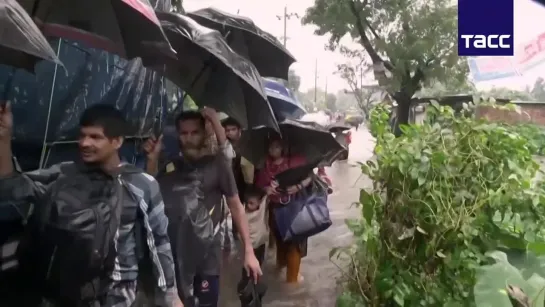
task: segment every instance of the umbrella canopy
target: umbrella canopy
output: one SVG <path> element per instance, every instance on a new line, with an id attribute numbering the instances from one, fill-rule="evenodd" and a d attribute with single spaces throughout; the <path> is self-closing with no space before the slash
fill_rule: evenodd
<path id="1" fill-rule="evenodd" d="M 34 72 L 34 67 L 37 62 L 41 60 L 48 60 L 58 64 L 62 64 L 51 47 L 49 43 L 24 9 L 19 4 L 16 0 L 2 0 L 0 4 L 0 63 Z"/>
<path id="2" fill-rule="evenodd" d="M 328 130 L 333 133 L 337 133 L 352 129 L 351 128 L 351 127 L 345 123 L 341 121 L 342 122 L 336 122 L 329 125 L 327 127 Z"/>
<path id="3" fill-rule="evenodd" d="M 298 120 L 305 122 L 312 122 L 317 124 L 323 127 L 327 127 L 330 123 L 330 118 L 325 112 L 321 111 L 313 113 L 308 113 L 306 114 L 301 118 Z"/>
<path id="4" fill-rule="evenodd" d="M 304 156 L 307 161 L 315 161 L 318 159 L 322 161 L 323 165 L 330 165 L 344 149 L 341 144 L 338 143 L 330 132 L 324 129 L 298 121 L 287 119 L 279 123 L 281 134 L 290 155 L 296 154 Z M 276 133 L 266 128 L 255 128 L 257 129 L 244 130 L 241 137 L 240 144 L 241 155 L 251 161 L 254 165 L 258 166 L 262 165 L 266 155 L 269 139 Z"/>
<path id="5" fill-rule="evenodd" d="M 279 78 L 287 80 L 290 65 L 296 61 L 289 51 L 272 35 L 258 28 L 251 19 L 238 15 L 233 15 L 214 8 L 207 8 L 192 12 L 186 13 L 204 26 L 218 30 L 225 36 L 230 46 L 238 53 L 245 56 L 255 65 L 262 76 Z"/>
<path id="6" fill-rule="evenodd" d="M 96 0 L 92 1 L 76 0 L 18 0 L 34 19 L 45 35 L 64 38 L 82 42 L 92 47 L 114 53 L 129 59 L 140 57 L 145 61 L 156 61 L 162 55 L 175 58 L 175 52 L 171 47 L 148 0 Z"/>
<path id="7" fill-rule="evenodd" d="M 179 59 L 165 66 L 164 71 L 165 76 L 187 92 L 197 105 L 211 107 L 225 113 L 234 118 L 244 127 L 253 127 L 264 126 L 278 130 L 278 125 L 265 95 L 259 74 L 251 62 L 232 51 L 219 32 L 202 26 L 187 16 L 171 13 L 158 13 L 157 14 L 166 33 L 175 50 L 179 51 Z"/>
<path id="8" fill-rule="evenodd" d="M 312 174 L 314 169 L 320 165 L 322 159 L 317 159 L 315 160 L 300 166 L 288 169 L 282 172 L 278 173 L 275 177 L 275 179 L 278 183 L 280 188 L 285 188 L 299 183 L 304 180 Z"/>
<path id="9" fill-rule="evenodd" d="M 301 117 L 306 114 L 306 110 L 302 107 L 290 90 L 281 83 L 270 79 L 264 78 L 263 81 L 265 87 L 265 91 L 269 100 L 272 109 L 277 119 L 281 121 L 285 119 L 297 119 Z"/>

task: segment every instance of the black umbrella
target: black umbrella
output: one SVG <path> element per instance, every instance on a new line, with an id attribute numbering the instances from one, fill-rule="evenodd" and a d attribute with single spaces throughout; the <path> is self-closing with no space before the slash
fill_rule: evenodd
<path id="1" fill-rule="evenodd" d="M 339 133 L 351 129 L 351 127 L 343 122 L 336 122 L 327 126 L 327 128 L 330 132 L 335 133 Z"/>
<path id="2" fill-rule="evenodd" d="M 62 65 L 49 43 L 24 9 L 14 0 L 2 0 L 0 4 L 0 63 L 34 72 L 34 67 L 37 62 L 41 60 L 47 60 Z"/>
<path id="3" fill-rule="evenodd" d="M 232 51 L 219 32 L 202 26 L 187 16 L 171 13 L 157 13 L 164 30 L 173 46 L 179 53 L 179 60 L 173 61 L 165 66 L 164 75 L 187 92 L 198 105 L 211 107 L 225 113 L 234 118 L 244 127 L 251 127 L 266 126 L 278 131 L 278 125 L 265 95 L 259 74 L 251 62 Z"/>
<path id="4" fill-rule="evenodd" d="M 312 161 L 321 160 L 321 165 L 330 165 L 344 149 L 342 145 L 338 143 L 330 132 L 316 125 L 312 125 L 294 120 L 286 119 L 279 123 L 282 138 L 286 144 L 288 152 L 291 156 L 295 154 L 304 156 L 307 161 Z M 267 153 L 268 142 L 271 137 L 278 136 L 278 134 L 266 128 L 256 128 L 243 131 L 240 142 L 241 155 L 251 161 L 255 166 L 261 166 Z"/>
<path id="5" fill-rule="evenodd" d="M 18 0 L 21 4 L 30 14 L 46 36 L 58 37 L 80 41 L 91 47 L 118 54 L 129 59 L 140 57 L 145 61 L 156 61 L 161 59 L 163 55 L 170 57 L 175 57 L 175 53 L 171 47 L 148 0 L 96 0 L 92 1 L 82 0 Z"/>
<path id="6" fill-rule="evenodd" d="M 242 16 L 230 14 L 214 8 L 207 8 L 188 13 L 189 16 L 196 20 L 204 26 L 218 30 L 225 36 L 229 44 L 235 51 L 251 60 L 257 68 L 260 74 L 265 77 L 273 77 L 287 80 L 290 65 L 296 61 L 289 51 L 272 35 L 258 28 L 251 19 Z"/>
<path id="7" fill-rule="evenodd" d="M 293 185 L 298 184 L 312 174 L 314 169 L 319 166 L 323 159 L 315 159 L 315 160 L 300 166 L 291 168 L 277 174 L 274 179 L 276 180 L 280 188 L 283 189 Z"/>

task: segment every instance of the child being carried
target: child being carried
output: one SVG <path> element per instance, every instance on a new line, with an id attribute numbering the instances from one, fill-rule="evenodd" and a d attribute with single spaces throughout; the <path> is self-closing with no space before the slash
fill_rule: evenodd
<path id="1" fill-rule="evenodd" d="M 246 188 L 244 195 L 244 199 L 245 209 L 249 227 L 250 238 L 253 246 L 255 255 L 261 266 L 263 268 L 266 252 L 266 243 L 269 238 L 268 213 L 268 200 L 264 191 L 254 186 Z M 242 273 L 242 279 L 238 286 L 239 297 L 243 307 L 256 307 L 261 306 L 261 300 L 266 291 L 266 286 L 259 281 L 253 281 L 247 272 L 243 268 Z"/>

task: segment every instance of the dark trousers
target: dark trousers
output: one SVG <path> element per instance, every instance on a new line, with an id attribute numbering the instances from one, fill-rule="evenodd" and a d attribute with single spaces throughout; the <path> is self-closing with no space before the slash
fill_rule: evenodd
<path id="1" fill-rule="evenodd" d="M 194 279 L 194 296 L 198 298 L 200 307 L 218 307 L 220 284 L 220 280 L 219 276 L 215 275 L 197 275 Z"/>
<path id="2" fill-rule="evenodd" d="M 263 268 L 263 264 L 265 259 L 266 253 L 266 244 L 264 244 L 256 248 L 254 248 L 254 253 L 261 267 Z M 246 282 L 251 278 L 244 268 L 242 270 L 242 280 Z"/>

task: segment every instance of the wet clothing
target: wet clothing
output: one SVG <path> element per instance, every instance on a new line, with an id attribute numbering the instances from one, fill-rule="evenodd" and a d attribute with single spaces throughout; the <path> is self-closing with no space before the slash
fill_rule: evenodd
<path id="1" fill-rule="evenodd" d="M 243 175 L 244 181 L 247 184 L 253 184 L 254 182 L 254 175 L 255 171 L 254 166 L 250 161 L 243 157 L 242 157 L 240 162 L 241 166 L 241 170 Z"/>
<path id="2" fill-rule="evenodd" d="M 246 187 L 246 183 L 244 179 L 244 176 L 242 171 L 241 162 L 242 157 L 238 154 L 232 161 L 232 169 L 235 180 L 237 187 L 238 192 L 242 202 L 244 198 L 244 191 Z"/>
<path id="3" fill-rule="evenodd" d="M 300 270 L 301 261 L 307 254 L 308 241 L 307 239 L 295 242 L 283 242 L 278 233 L 276 223 L 274 216 L 274 207 L 283 206 L 282 204 L 276 203 L 271 203 L 270 205 L 272 210 L 270 214 L 269 223 L 276 247 L 276 266 L 279 268 L 286 268 L 286 282 L 290 283 L 294 283 L 298 282 Z"/>
<path id="4" fill-rule="evenodd" d="M 154 178 L 144 173 L 124 174 L 122 178 L 130 190 L 130 197 L 123 197 L 124 201 L 120 224 L 116 238 L 117 253 L 115 261 L 114 269 L 110 276 L 111 280 L 111 287 L 107 295 L 105 306 L 122 307 L 132 305 L 135 299 L 136 283 L 139 276 L 139 261 L 135 230 L 136 219 L 140 218 L 138 225 L 142 226 L 147 251 L 152 264 L 155 285 L 168 300 L 177 292 L 175 282 L 174 264 L 169 239 L 167 233 L 168 220 L 164 212 L 164 206 L 158 185 Z M 55 165 L 50 168 L 38 170 L 22 174 L 17 172 L 8 177 L 0 178 L 0 198 L 16 201 L 28 201 L 38 205 L 48 195 L 48 188 L 61 174 L 60 165 Z"/>
<path id="5" fill-rule="evenodd" d="M 278 164 L 271 159 L 267 159 L 263 168 L 257 172 L 255 180 L 255 184 L 260 188 L 264 189 L 270 185 L 276 175 L 291 168 L 292 168 L 304 165 L 306 162 L 303 156 L 293 156 L 291 157 L 284 157 L 282 162 Z M 271 202 L 276 203 L 280 203 L 280 196 L 276 195 L 271 195 L 269 198 Z"/>
<path id="6" fill-rule="evenodd" d="M 204 257 L 202 263 L 198 267 L 194 285 L 195 292 L 194 295 L 199 298 L 201 306 L 217 306 L 218 295 L 219 291 L 213 291 L 214 287 L 215 281 L 211 280 L 220 275 L 220 268 L 222 256 L 221 249 L 221 243 L 222 233 L 220 232 L 221 224 L 225 216 L 222 204 L 222 197 L 230 198 L 238 195 L 236 184 L 229 161 L 220 153 L 213 155 L 208 155 L 195 160 L 190 160 L 179 157 L 177 160 L 167 164 L 166 171 L 178 171 L 182 167 L 175 167 L 181 163 L 188 164 L 193 168 L 199 169 L 202 174 L 203 179 L 201 188 L 203 197 L 202 203 L 209 211 L 215 230 L 215 241 L 211 249 Z M 199 284 L 203 283 L 203 279 L 211 287 L 206 289 L 206 291 L 199 290 Z M 209 305 L 203 304 L 203 301 L 208 302 L 216 302 L 216 304 Z M 172 242 L 174 246 L 178 242 Z"/>
<path id="7" fill-rule="evenodd" d="M 197 275 L 194 280 L 194 296 L 199 299 L 199 307 L 218 307 L 218 302 L 220 287 L 220 279 L 219 275 Z"/>
<path id="8" fill-rule="evenodd" d="M 259 208 L 252 212 L 246 212 L 246 214 L 248 221 L 250 238 L 254 249 L 266 243 L 269 237 L 268 212 L 268 200 L 266 195 L 261 202 Z"/>
<path id="9" fill-rule="evenodd" d="M 253 164 L 245 158 L 239 155 L 237 155 L 233 160 L 232 164 L 233 172 L 241 200 L 243 202 L 244 194 L 245 187 L 254 183 L 254 172 L 255 172 Z"/>
<path id="10" fill-rule="evenodd" d="M 244 194 L 247 186 L 253 185 L 254 181 L 254 176 L 255 170 L 253 164 L 248 160 L 240 155 L 237 155 L 232 161 L 232 167 L 234 176 L 236 183 L 239 196 L 242 204 L 244 201 Z M 233 222 L 232 233 L 233 238 L 237 238 L 237 231 Z"/>
<path id="11" fill-rule="evenodd" d="M 283 242 L 277 232 L 276 221 L 274 215 L 274 208 L 278 206 L 283 206 L 280 202 L 281 195 L 269 195 L 270 202 L 269 206 L 270 208 L 269 225 L 274 238 L 277 251 L 277 267 L 287 267 L 286 272 L 286 279 L 288 283 L 297 282 L 300 269 L 301 260 L 306 254 L 307 240 L 295 242 Z M 256 185 L 261 188 L 267 188 L 276 175 L 291 168 L 300 166 L 305 164 L 305 159 L 300 156 L 294 156 L 289 158 L 285 157 L 281 163 L 276 164 L 270 159 L 266 160 L 264 168 L 258 172 L 256 180 Z"/>

